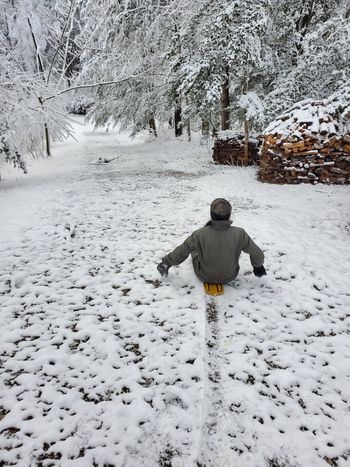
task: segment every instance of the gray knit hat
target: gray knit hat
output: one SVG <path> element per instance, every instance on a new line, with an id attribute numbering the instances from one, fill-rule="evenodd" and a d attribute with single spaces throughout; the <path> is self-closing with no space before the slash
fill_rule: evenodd
<path id="1" fill-rule="evenodd" d="M 226 200 L 222 198 L 216 198 L 211 204 L 210 212 L 211 214 L 211 218 L 214 220 L 227 220 L 229 219 L 231 214 L 232 208 L 231 204 Z"/>

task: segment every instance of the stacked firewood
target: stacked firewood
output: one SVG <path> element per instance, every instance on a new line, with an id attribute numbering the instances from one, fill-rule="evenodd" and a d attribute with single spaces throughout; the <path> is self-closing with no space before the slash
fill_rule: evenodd
<path id="1" fill-rule="evenodd" d="M 259 142 L 256 140 L 250 140 L 248 143 L 248 160 L 245 159 L 244 155 L 244 140 L 243 135 L 238 135 L 227 137 L 222 137 L 219 136 L 214 142 L 213 155 L 213 159 L 217 164 L 228 165 L 237 165 L 241 166 L 257 164 L 258 162 L 258 158 Z"/>
<path id="2" fill-rule="evenodd" d="M 259 178 L 262 182 L 295 184 L 302 183 L 318 183 L 345 184 L 350 183 L 350 133 L 339 134 L 339 124 L 332 114 L 326 111 L 322 102 L 305 101 L 297 105 L 271 125 L 264 132 L 261 152 Z"/>

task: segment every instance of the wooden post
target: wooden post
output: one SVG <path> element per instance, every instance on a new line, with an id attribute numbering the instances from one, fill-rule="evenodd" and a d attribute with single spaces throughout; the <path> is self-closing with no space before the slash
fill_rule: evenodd
<path id="1" fill-rule="evenodd" d="M 245 165 L 248 163 L 249 157 L 249 122 L 247 118 L 248 117 L 245 117 L 244 124 L 244 163 Z"/>

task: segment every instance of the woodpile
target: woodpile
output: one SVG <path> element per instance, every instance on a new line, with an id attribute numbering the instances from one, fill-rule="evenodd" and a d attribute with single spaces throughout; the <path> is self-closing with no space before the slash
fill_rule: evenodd
<path id="1" fill-rule="evenodd" d="M 242 166 L 258 164 L 259 154 L 259 141 L 252 139 L 248 142 L 248 160 L 245 160 L 244 153 L 244 139 L 243 135 L 232 135 L 232 133 L 228 135 L 222 134 L 227 132 L 221 132 L 216 139 L 214 143 L 213 154 L 213 159 L 216 164 Z"/>
<path id="2" fill-rule="evenodd" d="M 350 132 L 344 133 L 340 130 L 342 126 L 337 119 L 334 107 L 329 107 L 323 102 L 307 100 L 297 104 L 285 114 L 281 116 L 266 129 L 262 137 L 263 142 L 261 150 L 259 180 L 263 182 L 286 184 L 311 183 L 350 184 Z"/>

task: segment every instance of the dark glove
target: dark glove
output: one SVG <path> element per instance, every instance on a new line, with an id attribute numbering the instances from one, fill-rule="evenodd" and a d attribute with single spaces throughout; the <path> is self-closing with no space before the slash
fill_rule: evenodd
<path id="1" fill-rule="evenodd" d="M 170 266 L 163 262 L 162 262 L 156 266 L 161 276 L 167 277 Z"/>
<path id="2" fill-rule="evenodd" d="M 262 266 L 256 267 L 253 268 L 254 275 L 258 277 L 263 277 L 261 276 L 266 275 L 266 271 L 263 265 Z"/>

